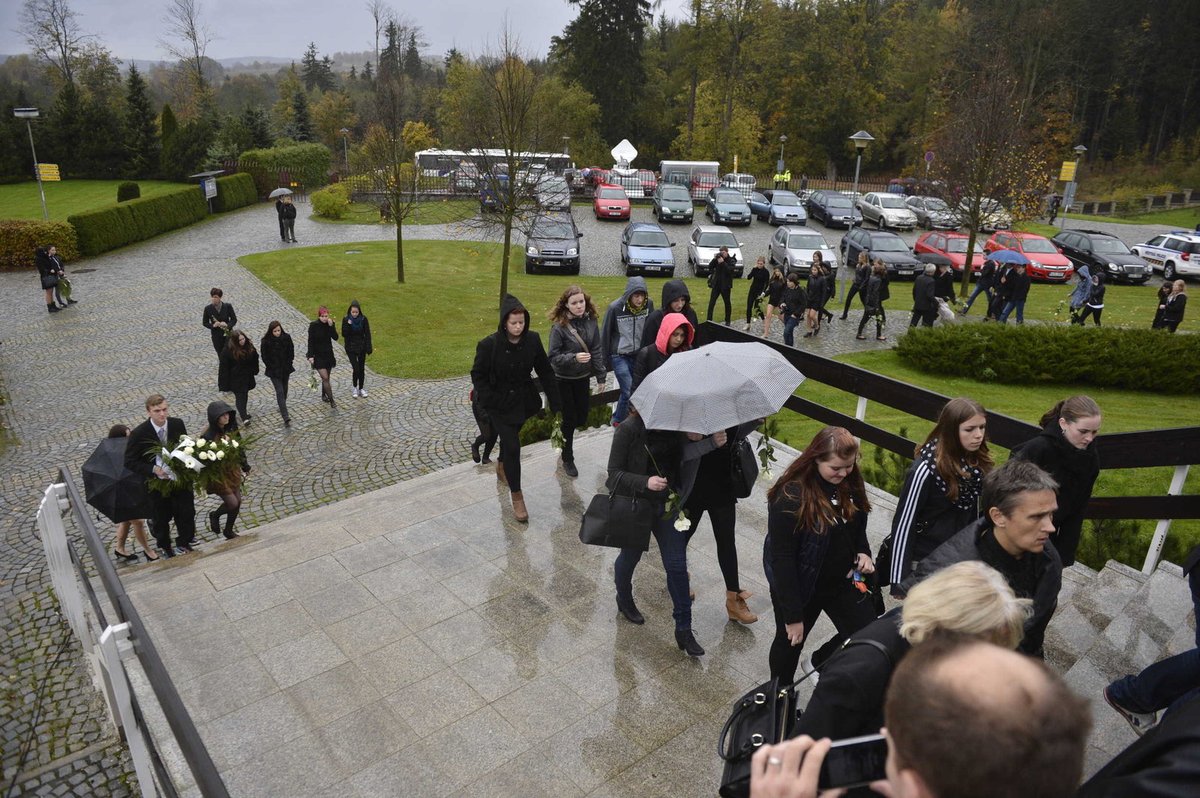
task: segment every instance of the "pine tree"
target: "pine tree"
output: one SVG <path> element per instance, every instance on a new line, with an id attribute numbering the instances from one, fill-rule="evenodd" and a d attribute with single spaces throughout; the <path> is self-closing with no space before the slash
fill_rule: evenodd
<path id="1" fill-rule="evenodd" d="M 306 94 L 298 89 L 293 95 L 292 102 L 293 118 L 288 131 L 288 137 L 300 142 L 307 142 L 313 140 L 313 127 Z"/>
<path id="2" fill-rule="evenodd" d="M 317 57 L 317 49 L 315 43 L 311 41 L 302 58 L 301 74 L 306 89 L 311 90 L 320 84 L 320 63 Z"/>
<path id="3" fill-rule="evenodd" d="M 348 78 L 350 81 L 354 81 L 357 78 L 355 65 L 352 64 L 349 69 Z"/>
<path id="4" fill-rule="evenodd" d="M 147 85 L 135 65 L 131 65 L 126 84 L 126 111 L 124 123 L 125 146 L 127 158 L 125 168 L 126 176 L 137 178 L 152 177 L 159 165 L 160 146 L 157 128 Z"/>
<path id="5" fill-rule="evenodd" d="M 403 65 L 405 74 L 414 81 L 419 79 L 422 72 L 423 66 L 417 44 L 415 32 L 410 32 L 403 59 Z"/>
<path id="6" fill-rule="evenodd" d="M 85 159 L 79 155 L 79 144 L 88 133 L 83 120 L 84 113 L 83 102 L 78 86 L 74 83 L 64 83 L 59 91 L 49 114 L 47 129 L 48 134 L 44 154 L 40 153 L 42 162 L 59 164 L 62 172 L 79 174 L 85 169 Z"/>
<path id="7" fill-rule="evenodd" d="M 241 116 L 242 123 L 249 134 L 250 143 L 249 148 L 269 148 L 273 142 L 268 115 L 261 106 L 247 106 L 243 110 Z"/>
<path id="8" fill-rule="evenodd" d="M 364 66 L 362 73 L 362 79 L 369 84 L 373 79 L 372 65 L 370 61 L 367 61 Z"/>
<path id="9" fill-rule="evenodd" d="M 161 146 L 160 151 L 159 170 L 161 174 L 168 174 L 166 150 L 173 142 L 178 133 L 178 123 L 169 103 L 164 103 L 160 116 L 160 140 Z"/>
<path id="10" fill-rule="evenodd" d="M 385 30 L 386 44 L 380 54 L 378 68 L 378 75 L 380 79 L 388 79 L 400 73 L 403 59 L 401 51 L 402 43 L 397 40 L 400 34 L 396 23 L 393 21 L 388 23 Z"/>

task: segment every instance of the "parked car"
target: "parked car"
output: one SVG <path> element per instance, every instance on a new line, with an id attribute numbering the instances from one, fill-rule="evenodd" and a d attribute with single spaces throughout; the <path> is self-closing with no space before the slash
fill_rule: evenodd
<path id="1" fill-rule="evenodd" d="M 859 226 L 848 230 L 841 240 L 839 247 L 843 263 L 856 264 L 859 253 L 865 251 L 871 259 L 879 258 L 886 264 L 890 277 L 914 276 L 924 265 L 912 252 L 899 235 L 886 231 L 871 231 Z"/>
<path id="2" fill-rule="evenodd" d="M 653 195 L 658 183 L 658 177 L 652 170 L 644 169 L 638 169 L 637 175 L 642 187 L 642 196 L 648 197 Z"/>
<path id="3" fill-rule="evenodd" d="M 619 186 L 608 184 L 603 184 L 596 187 L 593 200 L 593 208 L 594 214 L 597 219 L 613 218 L 626 220 L 630 219 L 631 207 L 629 199 L 624 189 Z"/>
<path id="4" fill-rule="evenodd" d="M 809 217 L 820 221 L 827 227 L 842 227 L 847 228 L 860 223 L 862 219 L 861 212 L 856 209 L 848 196 L 836 191 L 823 189 L 812 192 L 806 201 L 806 207 Z"/>
<path id="5" fill-rule="evenodd" d="M 475 164 L 467 161 L 460 163 L 457 169 L 454 173 L 453 182 L 454 189 L 459 192 L 473 192 L 477 190 L 480 182 L 480 172 Z"/>
<path id="6" fill-rule="evenodd" d="M 1173 231 L 1166 234 L 1155 236 L 1143 244 L 1132 246 L 1132 252 L 1145 260 L 1153 271 L 1161 271 L 1165 279 L 1170 280 L 1187 275 L 1200 275 L 1200 234 L 1190 231 Z"/>
<path id="7" fill-rule="evenodd" d="M 570 211 L 571 205 L 571 197 L 570 188 L 564 178 L 552 175 L 546 175 L 538 183 L 535 196 L 538 207 L 547 211 Z"/>
<path id="8" fill-rule="evenodd" d="M 1052 239 L 1053 243 L 1070 259 L 1076 270 L 1085 263 L 1092 274 L 1104 273 L 1109 280 L 1143 285 L 1153 273 L 1149 264 L 1129 249 L 1121 239 L 1101 231 L 1073 229 L 1062 231 Z"/>
<path id="9" fill-rule="evenodd" d="M 731 188 L 741 193 L 744 199 L 749 200 L 752 192 L 756 189 L 757 183 L 756 179 L 753 175 L 745 173 L 728 173 L 722 177 L 720 184 L 723 187 Z"/>
<path id="10" fill-rule="evenodd" d="M 674 275 L 674 258 L 672 250 L 675 244 L 670 241 L 660 225 L 652 222 L 635 222 L 626 226 L 622 234 L 621 243 L 621 260 L 627 276 L 638 274 L 660 275 L 670 277 Z"/>
<path id="11" fill-rule="evenodd" d="M 905 202 L 916 216 L 918 225 L 929 230 L 937 229 L 956 230 L 960 227 L 958 216 L 948 205 L 945 201 L 937 197 L 921 196 L 913 196 L 907 198 Z"/>
<path id="12" fill-rule="evenodd" d="M 940 232 L 934 231 L 921 234 L 915 243 L 913 248 L 914 254 L 933 253 L 941 255 L 950 260 L 953 270 L 961 274 L 966 262 L 966 254 L 969 237 L 965 234 L 953 232 Z M 985 260 L 985 255 L 978 247 L 972 257 L 972 273 L 978 273 L 981 269 Z"/>
<path id="13" fill-rule="evenodd" d="M 768 189 L 759 194 L 755 191 L 755 195 L 762 198 L 762 202 L 751 201 L 751 209 L 759 219 L 773 225 L 805 225 L 807 221 L 807 213 L 797 195 L 790 191 Z"/>
<path id="14" fill-rule="evenodd" d="M 863 223 L 874 223 L 877 229 L 882 230 L 887 228 L 911 230 L 916 226 L 917 218 L 914 212 L 908 207 L 903 196 L 885 192 L 868 192 L 855 204 L 862 215 Z"/>
<path id="15" fill-rule="evenodd" d="M 768 261 L 771 266 L 781 266 L 785 273 L 798 273 L 804 275 L 809 273 L 814 253 L 820 252 L 823 262 L 831 266 L 835 276 L 838 262 L 837 255 L 819 232 L 805 227 L 784 226 L 777 229 L 768 244 Z"/>
<path id="16" fill-rule="evenodd" d="M 736 257 L 735 277 L 742 277 L 744 262 L 741 249 L 742 245 L 728 228 L 723 226 L 699 225 L 692 230 L 688 243 L 688 264 L 695 276 L 706 276 L 709 272 L 709 264 L 722 246 L 727 247 L 729 252 Z"/>
<path id="17" fill-rule="evenodd" d="M 719 186 L 719 179 L 716 173 L 700 172 L 691 174 L 690 184 L 690 188 L 693 198 L 697 199 L 701 199 L 705 198 L 710 190 Z"/>
<path id="18" fill-rule="evenodd" d="M 480 213 L 498 210 L 501 204 L 501 195 L 508 193 L 508 186 L 509 178 L 506 173 L 494 170 L 490 177 L 486 175 L 481 176 L 480 190 Z"/>
<path id="19" fill-rule="evenodd" d="M 980 232 L 1012 229 L 1012 219 L 1011 215 L 998 200 L 985 197 L 981 199 L 980 212 Z M 965 224 L 968 219 L 969 200 L 965 199 L 959 203 L 959 217 Z"/>
<path id="20" fill-rule="evenodd" d="M 561 274 L 578 274 L 580 267 L 580 249 L 579 240 L 583 235 L 577 228 L 572 215 L 568 213 L 540 213 L 535 216 L 526 239 L 525 271 L 528 275 L 549 271 Z"/>
<path id="21" fill-rule="evenodd" d="M 694 215 L 694 208 L 690 193 L 686 187 L 682 185 L 666 183 L 659 183 L 652 195 L 652 214 L 661 222 L 671 220 L 677 220 L 689 223 L 693 221 Z"/>
<path id="22" fill-rule="evenodd" d="M 708 192 L 705 213 L 714 224 L 728 223 L 747 226 L 751 224 L 751 214 L 749 206 L 741 194 L 734 189 L 715 187 Z"/>
<path id="23" fill-rule="evenodd" d="M 1062 254 L 1052 241 L 1043 236 L 1031 233 L 1006 231 L 997 231 L 984 244 L 984 253 L 991 253 L 1001 249 L 1012 249 L 1023 253 L 1030 261 L 1027 271 L 1031 279 L 1053 282 L 1065 282 L 1074 274 L 1074 267 L 1069 258 Z"/>

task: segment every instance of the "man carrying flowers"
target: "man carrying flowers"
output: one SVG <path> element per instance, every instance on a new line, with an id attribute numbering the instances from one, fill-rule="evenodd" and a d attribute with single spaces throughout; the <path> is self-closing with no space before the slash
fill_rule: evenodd
<path id="1" fill-rule="evenodd" d="M 144 402 L 149 418 L 134 428 L 130 434 L 125 455 L 126 468 L 146 478 L 151 502 L 151 530 L 163 556 L 168 557 L 193 551 L 192 544 L 195 534 L 195 507 L 190 485 L 181 482 L 178 472 L 186 468 L 183 464 L 171 461 L 172 443 L 186 436 L 186 427 L 181 419 L 168 416 L 168 403 L 164 396 L 156 393 L 149 396 Z M 172 518 L 175 522 L 177 535 L 175 548 L 171 546 L 170 525 Z"/>

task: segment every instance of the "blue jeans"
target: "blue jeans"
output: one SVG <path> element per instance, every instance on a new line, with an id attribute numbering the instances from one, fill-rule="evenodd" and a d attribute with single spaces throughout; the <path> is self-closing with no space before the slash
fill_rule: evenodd
<path id="1" fill-rule="evenodd" d="M 794 346 L 794 331 L 801 321 L 801 317 L 793 315 L 788 315 L 784 321 L 783 342 L 789 346 Z"/>
<path id="2" fill-rule="evenodd" d="M 984 293 L 988 304 L 990 304 L 992 297 L 992 292 L 990 287 L 985 288 L 978 280 L 974 288 L 965 305 L 963 310 L 964 314 L 968 311 L 979 294 Z"/>
<path id="3" fill-rule="evenodd" d="M 1152 664 L 1136 675 L 1126 676 L 1112 683 L 1108 688 L 1112 698 L 1121 706 L 1138 713 L 1150 713 L 1172 706 L 1186 696 L 1190 696 L 1200 689 L 1200 647 Z"/>
<path id="4" fill-rule="evenodd" d="M 689 581 L 686 558 L 687 533 L 674 529 L 675 516 L 668 518 L 657 517 L 652 531 L 657 542 L 666 576 L 668 592 L 673 602 L 673 616 L 677 630 L 687 630 L 691 628 L 691 600 L 689 596 Z M 614 565 L 615 582 L 618 598 L 623 601 L 632 601 L 632 576 L 643 552 L 636 549 L 621 549 Z M 662 505 L 656 505 L 656 512 L 661 513 Z"/>
<path id="5" fill-rule="evenodd" d="M 632 389 L 633 370 L 635 362 L 635 355 L 623 355 L 617 354 L 612 356 L 611 367 L 616 376 L 620 391 L 620 395 L 615 408 L 612 419 L 614 424 L 619 424 L 628 416 L 629 400 Z"/>
<path id="6" fill-rule="evenodd" d="M 1025 304 L 1025 299 L 1020 300 L 1008 300 L 998 320 L 1002 323 L 1006 323 L 1011 312 L 1016 308 L 1016 320 L 1018 324 L 1023 324 L 1023 312 Z"/>

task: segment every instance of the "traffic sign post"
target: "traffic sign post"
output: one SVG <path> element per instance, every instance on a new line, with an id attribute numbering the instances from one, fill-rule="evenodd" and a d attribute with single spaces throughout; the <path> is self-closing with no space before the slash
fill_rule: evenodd
<path id="1" fill-rule="evenodd" d="M 61 182 L 61 178 L 58 164 L 42 164 L 40 163 L 36 165 L 39 177 L 42 181 L 53 182 Z"/>
<path id="2" fill-rule="evenodd" d="M 934 152 L 931 150 L 925 152 L 924 156 L 925 166 L 925 174 L 927 180 L 931 164 L 934 160 L 935 156 Z"/>

